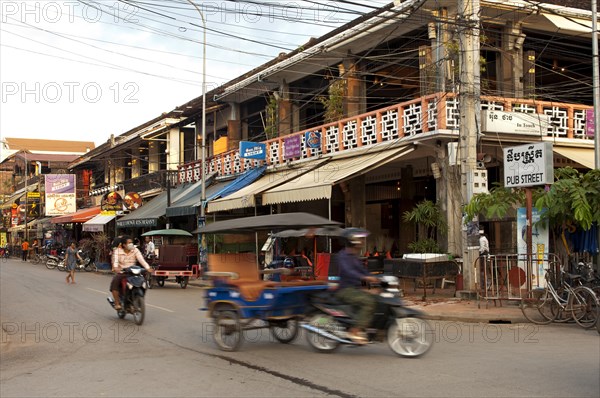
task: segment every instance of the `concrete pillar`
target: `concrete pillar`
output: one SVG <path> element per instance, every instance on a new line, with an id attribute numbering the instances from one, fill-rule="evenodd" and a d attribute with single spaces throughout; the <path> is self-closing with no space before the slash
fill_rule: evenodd
<path id="1" fill-rule="evenodd" d="M 151 173 L 158 172 L 160 169 L 160 161 L 159 146 L 158 142 L 152 142 L 152 140 L 149 144 L 148 153 L 148 172 Z"/>
<path id="2" fill-rule="evenodd" d="M 520 24 L 510 21 L 504 26 L 502 34 L 502 50 L 499 55 L 500 58 L 498 76 L 498 86 L 501 96 L 519 98 L 523 98 L 523 52 L 522 48 L 524 37 Z"/>
<path id="3" fill-rule="evenodd" d="M 352 222 L 351 226 L 366 229 L 366 198 L 365 181 L 366 183 L 365 175 L 361 175 L 350 180 L 349 185 L 349 194 L 351 202 L 350 211 Z"/>
<path id="4" fill-rule="evenodd" d="M 181 153 L 180 149 L 182 140 L 181 139 L 180 131 L 178 127 L 170 129 L 168 134 L 167 151 L 167 170 L 177 170 L 177 166 L 182 162 Z"/>
<path id="5" fill-rule="evenodd" d="M 352 59 L 348 58 L 343 62 L 345 71 L 341 77 L 345 77 L 346 83 L 346 94 L 344 98 L 344 114 L 346 117 L 350 117 L 365 113 L 367 108 L 366 99 L 366 82 L 361 73 L 360 66 L 356 59 Z"/>
<path id="6" fill-rule="evenodd" d="M 436 200 L 445 216 L 447 222 L 448 228 L 446 239 L 446 249 L 448 253 L 460 256 L 461 252 L 462 217 L 458 217 L 461 213 L 460 204 L 462 201 L 459 173 L 456 165 L 451 165 L 448 158 L 445 153 L 445 148 L 441 148 L 440 150 L 436 150 L 437 154 L 437 161 L 441 174 L 440 178 L 436 179 Z"/>
<path id="7" fill-rule="evenodd" d="M 230 113 L 229 117 L 227 121 L 227 134 L 229 142 L 229 148 L 230 150 L 239 148 L 239 143 L 242 139 L 242 132 L 240 116 L 240 107 L 239 103 L 229 103 L 230 107 Z"/>
<path id="8" fill-rule="evenodd" d="M 292 104 L 290 98 L 289 88 L 289 84 L 284 80 L 279 90 L 278 109 L 278 132 L 279 136 L 288 135 L 293 132 L 293 123 Z"/>

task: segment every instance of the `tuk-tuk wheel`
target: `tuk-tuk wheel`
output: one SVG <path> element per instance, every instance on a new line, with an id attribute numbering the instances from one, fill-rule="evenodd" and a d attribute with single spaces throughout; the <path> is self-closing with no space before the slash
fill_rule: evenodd
<path id="1" fill-rule="evenodd" d="M 148 289 L 152 289 L 153 288 L 155 284 L 155 280 L 154 276 L 150 275 L 148 275 L 148 278 L 147 283 Z"/>
<path id="2" fill-rule="evenodd" d="M 240 347 L 242 343 L 243 332 L 238 314 L 235 310 L 225 310 L 223 311 L 219 311 L 215 319 L 215 327 L 214 340 L 219 349 L 226 351 L 237 351 Z"/>
<path id="3" fill-rule="evenodd" d="M 184 289 L 187 287 L 189 281 L 189 277 L 183 277 L 182 279 L 181 277 L 180 284 L 181 288 Z"/>

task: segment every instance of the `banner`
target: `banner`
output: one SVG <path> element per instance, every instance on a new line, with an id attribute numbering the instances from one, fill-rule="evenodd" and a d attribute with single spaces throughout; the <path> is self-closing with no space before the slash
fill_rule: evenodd
<path id="1" fill-rule="evenodd" d="M 76 212 L 76 195 L 75 174 L 49 174 L 45 176 L 45 201 L 46 205 L 45 216 L 55 216 L 69 214 Z"/>
<path id="2" fill-rule="evenodd" d="M 545 268 L 547 264 L 549 244 L 549 236 L 548 221 L 540 222 L 540 215 L 545 209 L 541 211 L 534 207 L 532 210 L 532 253 L 533 257 L 532 266 L 532 287 L 546 287 L 545 274 Z M 526 208 L 517 208 L 517 251 L 519 259 L 519 266 L 526 274 L 527 268 L 526 260 L 527 248 L 527 231 Z"/>

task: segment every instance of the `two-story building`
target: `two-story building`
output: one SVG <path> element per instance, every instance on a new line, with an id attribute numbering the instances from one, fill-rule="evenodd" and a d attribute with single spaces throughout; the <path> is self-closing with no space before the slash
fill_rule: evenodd
<path id="1" fill-rule="evenodd" d="M 442 208 L 449 224 L 448 236 L 438 236 L 448 253 L 463 254 L 462 207 L 471 195 L 503 179 L 503 148 L 529 142 L 552 142 L 556 167 L 593 168 L 592 73 L 591 13 L 588 3 L 568 1 L 542 3 L 483 0 L 478 11 L 453 1 L 397 0 L 272 60 L 207 93 L 204 108 L 201 96 L 111 140 L 70 165 L 74 171 L 92 171 L 91 193 L 104 195 L 115 187 L 123 194 L 132 191 L 148 196 L 171 185 L 182 185 L 173 202 L 163 195 L 156 210 L 136 221 L 123 222 L 122 228 L 170 222 L 191 229 L 201 213 L 211 218 L 306 210 L 372 231 L 368 247 L 384 244 L 405 252 L 409 242 L 415 240 L 415 226 L 403 222 L 402 214 L 424 198 L 434 201 Z M 498 224 L 489 231 L 494 245 L 499 251 L 514 248 L 512 229 Z M 264 144 L 264 159 L 248 159 L 239 154 L 241 141 Z M 232 185 L 225 178 L 239 177 L 261 166 L 260 173 Z M 197 186 L 203 174 L 218 185 Z M 206 114 L 205 143 L 202 139 L 202 113 Z M 125 217 L 133 221 L 144 206 Z M 204 165 L 199 162 L 203 149 L 208 159 Z M 172 181 L 164 176 L 170 171 L 177 173 Z"/>

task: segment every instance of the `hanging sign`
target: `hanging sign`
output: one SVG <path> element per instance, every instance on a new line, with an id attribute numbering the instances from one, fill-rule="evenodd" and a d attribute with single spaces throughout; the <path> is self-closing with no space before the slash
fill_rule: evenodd
<path id="1" fill-rule="evenodd" d="M 586 120 L 585 124 L 586 134 L 589 137 L 594 137 L 595 133 L 595 113 L 594 109 L 587 109 L 586 112 Z"/>
<path id="2" fill-rule="evenodd" d="M 530 114 L 519 112 L 509 112 L 490 110 L 482 110 L 481 127 L 482 132 L 488 132 L 527 135 L 532 135 L 541 136 L 546 134 L 550 124 L 549 116 L 540 114 Z"/>
<path id="3" fill-rule="evenodd" d="M 551 184 L 554 182 L 553 158 L 552 143 L 546 142 L 541 143 L 535 143 L 508 148 L 504 148 L 504 185 L 507 187 L 527 187 Z"/>
<path id="4" fill-rule="evenodd" d="M 118 192 L 108 192 L 102 199 L 101 206 L 101 211 L 122 211 L 123 204 L 123 200 L 121 196 Z"/>
<path id="5" fill-rule="evenodd" d="M 288 137 L 284 138 L 284 159 L 288 159 L 297 158 L 301 156 L 301 135 L 295 135 Z"/>
<path id="6" fill-rule="evenodd" d="M 317 149 L 321 147 L 321 133 L 317 131 L 310 131 L 305 133 L 305 144 L 307 148 L 313 149 Z"/>
<path id="7" fill-rule="evenodd" d="M 129 211 L 135 210 L 142 206 L 142 197 L 136 192 L 128 192 L 123 199 L 123 206 L 124 210 L 131 210 Z"/>
<path id="8" fill-rule="evenodd" d="M 49 174 L 45 176 L 45 201 L 46 205 L 45 212 L 45 216 L 53 216 L 69 214 L 76 212 L 76 191 L 75 174 Z"/>
<path id="9" fill-rule="evenodd" d="M 245 141 L 240 141 L 239 146 L 240 157 L 244 158 L 264 160 L 266 157 L 266 144 L 262 143 L 258 143 Z"/>

